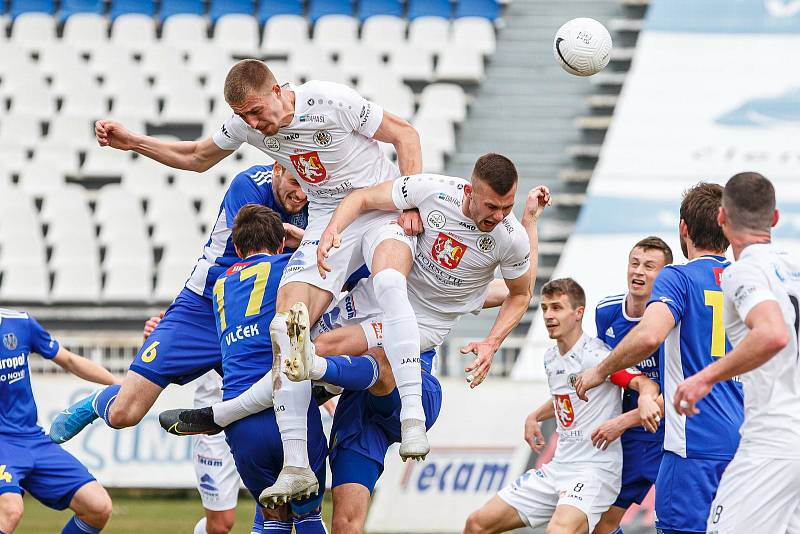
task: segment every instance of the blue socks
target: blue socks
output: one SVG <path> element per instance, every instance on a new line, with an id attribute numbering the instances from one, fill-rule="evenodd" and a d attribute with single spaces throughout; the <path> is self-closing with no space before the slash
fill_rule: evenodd
<path id="1" fill-rule="evenodd" d="M 251 534 L 263 534 L 264 530 L 264 519 L 259 505 L 256 504 Z"/>
<path id="2" fill-rule="evenodd" d="M 263 524 L 263 529 L 261 532 L 264 534 L 291 534 L 292 530 L 292 522 L 289 520 L 285 521 L 271 520 L 266 520 Z"/>
<path id="3" fill-rule="evenodd" d="M 373 357 L 369 355 L 355 357 L 347 356 L 340 356 L 326 357 L 327 369 L 323 375 L 321 380 L 329 384 L 339 386 L 347 390 L 367 390 L 377 382 L 379 375 L 379 368 L 377 363 Z"/>
<path id="4" fill-rule="evenodd" d="M 102 530 L 87 524 L 76 516 L 72 516 L 72 518 L 66 523 L 61 532 L 61 534 L 97 534 Z"/>
<path id="5" fill-rule="evenodd" d="M 119 384 L 114 384 L 106 387 L 97 394 L 93 403 L 93 407 L 97 415 L 104 420 L 109 427 L 114 428 L 110 423 L 108 419 L 108 415 L 110 412 L 110 408 L 117 396 L 121 387 Z"/>
<path id="6" fill-rule="evenodd" d="M 610 534 L 624 534 L 621 528 L 622 527 L 618 527 L 615 531 Z"/>
<path id="7" fill-rule="evenodd" d="M 320 512 L 313 512 L 301 517 L 293 517 L 293 521 L 296 534 L 328 534 L 325 526 L 322 520 Z"/>

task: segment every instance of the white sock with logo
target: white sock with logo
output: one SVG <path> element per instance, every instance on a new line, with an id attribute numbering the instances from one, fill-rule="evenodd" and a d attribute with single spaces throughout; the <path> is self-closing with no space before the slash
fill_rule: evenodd
<path id="1" fill-rule="evenodd" d="M 394 269 L 385 269 L 374 275 L 374 289 L 376 300 L 380 303 L 383 313 L 383 347 L 390 363 L 401 400 L 400 420 L 415 419 L 426 421 L 422 402 L 419 329 L 415 314 L 408 299 L 406 277 Z"/>

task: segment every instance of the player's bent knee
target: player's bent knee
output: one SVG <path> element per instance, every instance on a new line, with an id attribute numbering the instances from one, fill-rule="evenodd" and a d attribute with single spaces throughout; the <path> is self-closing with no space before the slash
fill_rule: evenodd
<path id="1" fill-rule="evenodd" d="M 332 534 L 361 534 L 361 525 L 357 518 L 340 514 L 335 514 L 332 521 Z"/>
<path id="2" fill-rule="evenodd" d="M 565 517 L 555 514 L 551 519 L 546 530 L 546 534 L 588 534 L 588 521 L 584 518 L 579 521 L 572 517 Z"/>
<path id="3" fill-rule="evenodd" d="M 138 410 L 134 407 L 128 406 L 118 401 L 111 405 L 108 416 L 108 421 L 112 427 L 118 429 L 125 428 L 137 425 L 142 419 L 144 414 L 140 414 Z"/>
<path id="4" fill-rule="evenodd" d="M 233 528 L 235 521 L 235 510 L 229 510 L 231 511 L 213 512 L 207 512 L 206 515 L 207 520 L 206 525 L 206 530 L 207 534 L 228 534 Z"/>
<path id="5" fill-rule="evenodd" d="M 0 531 L 7 533 L 13 532 L 17 527 L 22 517 L 24 510 L 23 501 L 20 494 L 8 492 L 0 495 Z"/>
<path id="6" fill-rule="evenodd" d="M 492 534 L 494 531 L 489 523 L 482 513 L 482 510 L 478 510 L 471 513 L 467 518 L 464 529 L 464 534 Z"/>
<path id="7" fill-rule="evenodd" d="M 111 517 L 113 508 L 112 501 L 108 493 L 102 485 L 96 481 L 92 481 L 81 487 L 75 494 L 70 504 L 70 508 L 76 513 L 81 520 L 96 528 L 103 528 L 107 523 Z"/>

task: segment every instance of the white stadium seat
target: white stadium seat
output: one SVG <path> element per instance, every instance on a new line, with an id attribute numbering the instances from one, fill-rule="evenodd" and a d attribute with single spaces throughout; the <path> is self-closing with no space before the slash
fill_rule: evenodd
<path id="1" fill-rule="evenodd" d="M 5 217 L 0 222 L 0 249 L 3 255 L 3 266 L 10 262 L 25 261 L 30 259 L 32 265 L 40 263 L 44 264 L 44 244 L 38 219 L 35 224 L 23 227 L 14 225 L 13 221 Z"/>
<path id="2" fill-rule="evenodd" d="M 38 49 L 47 45 L 56 40 L 56 21 L 54 17 L 45 13 L 33 12 L 19 14 L 14 21 L 12 29 L 12 41 L 30 49 Z"/>
<path id="3" fill-rule="evenodd" d="M 136 51 L 141 51 L 156 41 L 156 26 L 153 17 L 134 13 L 119 15 L 113 22 L 111 37 L 111 42 L 115 47 L 122 47 Z"/>
<path id="4" fill-rule="evenodd" d="M 86 158 L 80 172 L 81 176 L 85 178 L 100 177 L 113 177 L 117 176 L 121 177 L 127 167 L 131 162 L 130 153 L 107 147 L 96 146 L 87 151 Z"/>
<path id="5" fill-rule="evenodd" d="M 343 72 L 338 69 L 332 61 L 330 53 L 322 51 L 314 46 L 294 47 L 289 56 L 289 66 L 292 72 L 299 77 L 305 79 L 306 81 L 311 79 L 332 81 L 349 84 L 349 81 Z"/>
<path id="6" fill-rule="evenodd" d="M 493 24 L 488 19 L 481 17 L 462 17 L 454 20 L 452 24 L 451 44 L 467 48 L 474 48 L 480 51 L 487 56 L 493 54 L 496 48 L 496 38 Z"/>
<path id="7" fill-rule="evenodd" d="M 345 47 L 356 45 L 358 42 L 358 23 L 356 18 L 345 15 L 326 15 L 319 18 L 314 26 L 313 37 L 313 42 L 314 46 L 321 50 L 334 51 L 338 51 Z"/>
<path id="8" fill-rule="evenodd" d="M 94 236 L 93 224 L 85 188 L 76 184 L 66 184 L 58 191 L 48 192 L 44 197 L 41 214 L 42 220 L 47 223 L 57 223 L 48 230 L 47 240 L 52 244 L 54 235 L 57 239 L 62 236 L 60 230 L 64 230 L 68 233 L 74 229 L 78 231 L 90 230 Z"/>
<path id="9" fill-rule="evenodd" d="M 75 13 L 68 17 L 64 25 L 62 40 L 66 43 L 82 50 L 89 50 L 100 47 L 108 46 L 108 19 L 101 15 L 93 13 Z"/>
<path id="10" fill-rule="evenodd" d="M 409 43 L 415 46 L 428 50 L 434 54 L 438 54 L 440 50 L 447 46 L 449 39 L 449 23 L 446 19 L 439 17 L 429 17 L 428 16 L 415 18 L 409 25 Z"/>
<path id="11" fill-rule="evenodd" d="M 119 220 L 128 221 L 131 226 L 143 226 L 144 223 L 143 208 L 139 197 L 132 191 L 121 186 L 112 184 L 104 186 L 98 191 L 96 199 L 95 218 L 102 225 L 113 224 L 113 221 Z M 105 148 L 102 150 L 113 151 L 113 149 Z"/>
<path id="12" fill-rule="evenodd" d="M 21 70 L 25 71 L 23 74 L 38 76 L 37 66 L 31 56 L 30 52 L 24 47 L 15 43 L 0 41 L 0 56 L 3 60 L 0 64 L 0 76 L 3 80 L 3 85 L 0 85 L 0 91 L 5 83 L 5 77 L 10 74 L 12 75 Z M 23 79 L 30 77 L 24 75 L 19 77 Z"/>
<path id="13" fill-rule="evenodd" d="M 0 290 L 0 300 L 8 302 L 39 302 L 46 301 L 49 293 L 49 280 L 43 263 L 31 259 L 21 264 L 8 265 L 2 268 L 3 275 Z"/>
<path id="14" fill-rule="evenodd" d="M 43 119 L 53 116 L 56 112 L 56 101 L 55 97 L 47 87 L 36 84 L 32 84 L 23 91 L 16 91 L 12 97 L 11 112 L 17 114 L 23 114 L 35 116 Z"/>
<path id="15" fill-rule="evenodd" d="M 423 163 L 423 172 L 438 174 L 443 172 L 445 168 L 445 162 L 443 150 L 434 144 L 427 143 L 421 140 L 422 155 Z"/>
<path id="16" fill-rule="evenodd" d="M 477 84 L 483 81 L 485 77 L 485 72 L 483 54 L 478 50 L 464 48 L 458 45 L 450 45 L 442 50 L 440 54 L 436 70 L 436 76 L 438 80 Z"/>
<path id="17" fill-rule="evenodd" d="M 455 147 L 455 134 L 452 122 L 448 118 L 425 117 L 421 117 L 411 122 L 418 131 L 421 139 L 427 144 L 439 148 L 446 153 L 450 153 L 454 151 Z"/>
<path id="18" fill-rule="evenodd" d="M 8 113 L 0 116 L 0 146 L 14 146 L 31 147 L 40 141 L 42 133 L 42 122 L 40 117 L 31 115 Z"/>
<path id="19" fill-rule="evenodd" d="M 115 95 L 112 102 L 112 114 L 115 116 L 136 116 L 147 122 L 154 122 L 158 116 L 159 111 L 157 97 L 152 91 L 146 90 L 134 91 L 130 90 L 126 90 Z"/>
<path id="20" fill-rule="evenodd" d="M 63 187 L 66 183 L 64 175 L 62 173 L 46 163 L 31 163 L 19 172 L 19 186 L 25 191 L 35 196 L 40 197 L 52 190 L 57 190 Z"/>
<path id="21" fill-rule="evenodd" d="M 118 68 L 113 69 L 106 71 L 103 75 L 103 80 L 102 89 L 105 94 L 112 98 L 122 93 L 140 93 L 144 92 L 151 93 L 152 89 L 147 82 L 145 74 L 141 67 L 123 61 Z"/>
<path id="22" fill-rule="evenodd" d="M 173 178 L 173 187 L 193 200 L 201 200 L 206 197 L 219 194 L 223 187 L 220 178 L 220 172 L 215 166 L 203 173 L 198 173 L 193 171 L 179 170 L 172 169 Z"/>
<path id="23" fill-rule="evenodd" d="M 168 187 L 167 182 L 167 177 L 171 174 L 177 171 L 151 159 L 146 157 L 141 156 L 135 159 L 134 164 L 129 164 L 124 171 L 122 179 L 122 187 L 135 194 L 137 198 L 149 198 L 150 196 L 159 194 Z"/>
<path id="24" fill-rule="evenodd" d="M 359 89 L 364 96 L 369 95 L 368 98 L 392 113 L 409 121 L 414 114 L 415 108 L 415 101 L 413 91 L 407 86 L 384 70 L 384 74 L 378 73 L 372 73 L 368 79 L 373 80 L 365 83 L 365 85 L 359 84 Z M 383 79 L 383 83 L 375 83 Z M 360 79 L 367 80 L 366 76 Z M 366 86 L 366 90 L 361 88 Z"/>
<path id="25" fill-rule="evenodd" d="M 2 78 L 2 84 L 0 84 L 0 96 L 7 97 L 12 97 L 19 92 L 24 92 L 30 87 L 34 86 L 46 89 L 47 87 L 45 78 L 42 72 L 38 69 L 34 63 L 20 63 L 15 70 L 3 70 L 0 74 Z"/>
<path id="26" fill-rule="evenodd" d="M 193 261 L 186 262 L 185 259 L 175 262 L 161 261 L 158 267 L 156 286 L 153 297 L 156 302 L 165 303 L 171 302 L 184 286 L 193 265 Z"/>
<path id="27" fill-rule="evenodd" d="M 76 115 L 71 115 L 62 111 L 62 113 L 52 118 L 49 122 L 48 133 L 46 139 L 47 142 L 78 149 L 84 149 L 94 145 L 96 142 L 94 134 L 94 116 Z"/>
<path id="28" fill-rule="evenodd" d="M 66 74 L 75 71 L 74 76 L 84 75 L 83 69 L 88 67 L 88 63 L 81 57 L 81 53 L 76 47 L 57 41 L 38 51 L 38 59 L 37 64 L 39 69 L 44 75 L 57 77 L 62 74 Z"/>
<path id="29" fill-rule="evenodd" d="M 102 293 L 103 302 L 146 302 L 150 300 L 152 287 L 152 270 L 135 264 L 124 263 L 106 270 L 105 284 Z"/>
<path id="30" fill-rule="evenodd" d="M 388 68 L 396 75 L 405 81 L 430 82 L 434 76 L 434 64 L 432 52 L 426 49 L 411 45 L 395 48 L 389 55 Z"/>
<path id="31" fill-rule="evenodd" d="M 262 42 L 262 50 L 268 54 L 287 55 L 296 47 L 301 47 L 309 44 L 309 27 L 307 19 L 305 17 L 294 15 L 277 15 L 269 18 L 265 24 L 264 35 Z"/>
<path id="32" fill-rule="evenodd" d="M 162 43 L 171 45 L 182 50 L 190 50 L 193 46 L 207 42 L 208 40 L 207 32 L 208 28 L 208 23 L 207 19 L 201 16 L 192 14 L 177 14 L 171 16 L 164 21 L 162 29 Z"/>
<path id="33" fill-rule="evenodd" d="M 71 87 L 60 93 L 62 100 L 62 104 L 60 113 L 76 116 L 89 116 L 97 119 L 105 117 L 108 113 L 109 109 L 108 99 L 104 93 L 98 85 L 92 83 L 89 85 Z M 86 79 L 81 83 L 86 83 Z"/>
<path id="34" fill-rule="evenodd" d="M 161 113 L 160 119 L 162 123 L 202 123 L 209 112 L 210 105 L 208 96 L 198 87 L 192 88 L 186 87 L 181 90 L 167 92 L 164 96 L 164 107 Z"/>
<path id="35" fill-rule="evenodd" d="M 365 46 L 355 45 L 356 46 L 343 47 L 338 53 L 337 67 L 349 78 L 357 79 L 366 73 L 379 71 L 385 69 L 385 65 L 377 51 Z"/>
<path id="36" fill-rule="evenodd" d="M 57 173 L 64 175 L 76 175 L 80 162 L 80 154 L 75 148 L 50 141 L 46 139 L 41 141 L 35 146 L 33 156 L 30 161 L 30 165 L 34 166 L 38 165 Z"/>
<path id="37" fill-rule="evenodd" d="M 0 123 L 0 170 L 7 172 L 18 172 L 26 163 L 27 159 L 27 151 L 25 147 L 10 143 L 6 143 L 3 139 L 2 135 L 2 123 Z"/>
<path id="38" fill-rule="evenodd" d="M 448 118 L 457 123 L 462 122 L 466 116 L 466 98 L 463 88 L 456 84 L 437 83 L 428 85 L 424 88 L 420 96 L 420 106 L 417 117 L 443 117 Z"/>
<path id="39" fill-rule="evenodd" d="M 405 32 L 406 34 L 406 21 L 399 17 L 387 15 L 370 16 L 363 24 L 361 34 L 361 44 L 366 47 L 381 53 L 391 53 L 399 47 L 403 47 L 406 43 Z"/>
<path id="40" fill-rule="evenodd" d="M 105 242 L 105 254 L 103 262 L 103 267 L 106 272 L 125 265 L 134 265 L 144 269 L 151 270 L 153 266 L 153 251 L 148 241 L 143 241 L 134 240 L 132 243 L 122 239 L 116 239 L 111 242 Z"/>
<path id="41" fill-rule="evenodd" d="M 137 67 L 137 75 L 142 76 L 141 71 L 138 70 L 139 66 L 134 64 L 132 54 L 129 50 L 116 47 L 117 46 L 110 46 L 106 47 L 93 49 L 89 54 L 89 67 L 96 75 L 100 75 L 105 78 L 120 71 L 124 73 L 126 69 L 130 69 Z"/>
<path id="42" fill-rule="evenodd" d="M 52 301 L 58 303 L 82 303 L 86 304 L 97 303 L 100 298 L 100 269 L 94 261 L 89 260 L 84 262 L 69 263 L 54 269 L 54 280 L 51 295 Z"/>
<path id="43" fill-rule="evenodd" d="M 212 41 L 216 47 L 237 55 L 249 57 L 256 57 L 259 47 L 259 25 L 257 19 L 251 15 L 237 14 L 228 14 L 220 17 L 216 22 Z"/>

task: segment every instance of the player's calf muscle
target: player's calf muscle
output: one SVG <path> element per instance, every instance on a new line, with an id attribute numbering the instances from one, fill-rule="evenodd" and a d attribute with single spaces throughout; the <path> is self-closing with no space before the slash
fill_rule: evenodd
<path id="1" fill-rule="evenodd" d="M 23 501 L 21 495 L 14 493 L 5 493 L 0 495 L 0 531 L 9 534 L 16 529 L 22 517 L 24 509 Z"/>

